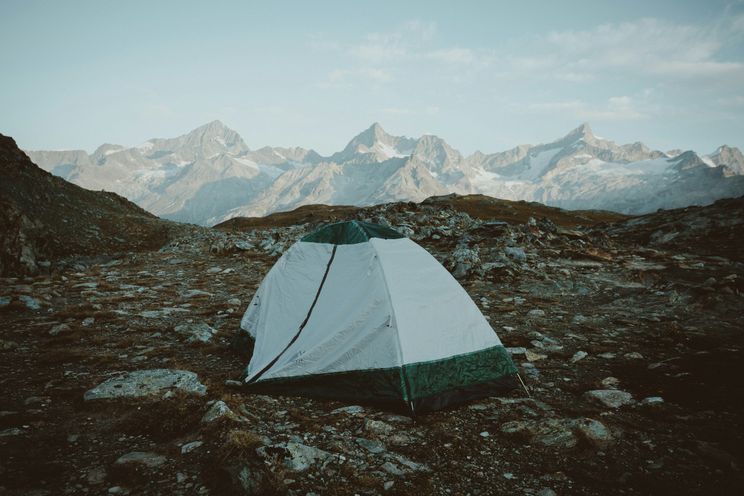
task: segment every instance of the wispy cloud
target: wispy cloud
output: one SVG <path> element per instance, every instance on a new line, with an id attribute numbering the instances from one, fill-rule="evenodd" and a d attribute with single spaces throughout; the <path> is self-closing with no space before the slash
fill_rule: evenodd
<path id="1" fill-rule="evenodd" d="M 578 121 L 622 121 L 643 119 L 650 115 L 648 111 L 641 110 L 635 99 L 629 96 L 615 96 L 609 98 L 602 105 L 593 105 L 581 99 L 574 100 L 532 103 L 528 104 L 524 110 L 529 113 L 540 114 L 552 114 L 559 113 L 566 114 Z"/>
<path id="2" fill-rule="evenodd" d="M 318 85 L 325 88 L 333 88 L 350 87 L 357 83 L 362 82 L 379 84 L 393 82 L 393 76 L 388 72 L 382 69 L 371 67 L 363 67 L 352 69 L 335 69 L 328 74 L 326 79 Z"/>
<path id="3" fill-rule="evenodd" d="M 741 28 L 738 21 L 717 29 L 707 26 L 685 25 L 657 19 L 646 18 L 630 22 L 601 25 L 589 30 L 556 31 L 536 39 L 533 47 L 541 56 L 514 60 L 514 68 L 519 69 L 552 69 L 559 68 L 558 75 L 580 75 L 579 80 L 588 74 L 609 70 L 629 71 L 635 74 L 647 74 L 672 78 L 689 78 L 731 76 L 744 79 L 744 64 L 738 61 L 728 60 L 721 54 L 728 33 Z"/>

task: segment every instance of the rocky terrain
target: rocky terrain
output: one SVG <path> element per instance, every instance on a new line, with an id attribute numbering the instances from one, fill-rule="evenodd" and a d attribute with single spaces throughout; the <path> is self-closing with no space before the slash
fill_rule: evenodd
<path id="1" fill-rule="evenodd" d="M 90 191 L 54 176 L 36 166 L 16 145 L 13 139 L 0 134 L 0 253 L 0 275 L 12 273 L 33 273 L 50 270 L 52 260 L 58 261 L 68 255 L 106 256 L 114 253 L 153 249 L 162 246 L 175 231 L 185 231 L 186 227 L 159 219 L 115 193 Z"/>
<path id="2" fill-rule="evenodd" d="M 215 120 L 177 138 L 153 139 L 134 147 L 104 144 L 90 154 L 82 150 L 60 151 L 28 151 L 33 161 L 49 172 L 88 189 L 114 191 L 160 217 L 211 226 L 234 217 L 256 217 L 315 204 L 364 206 L 399 201 L 421 201 L 429 197 L 454 193 L 463 195 L 482 194 L 509 200 L 532 201 L 568 209 L 602 209 L 634 214 L 693 205 L 707 205 L 718 199 L 744 195 L 744 157 L 737 148 L 724 145 L 708 155 L 690 150 L 659 151 L 640 143 L 619 144 L 596 135 L 586 122 L 553 142 L 534 145 L 524 144 L 502 152 L 463 155 L 440 137 L 428 134 L 415 138 L 390 135 L 377 122 L 351 139 L 343 150 L 324 157 L 312 150 L 300 148 L 265 147 L 251 151 L 240 134 Z"/>
<path id="3" fill-rule="evenodd" d="M 160 249 L 70 260 L 35 275 L 0 279 L 0 495 L 103 494 L 479 495 L 500 494 L 739 494 L 744 488 L 744 420 L 742 348 L 744 293 L 744 198 L 630 218 L 604 212 L 568 212 L 523 202 L 509 202 L 477 197 L 436 197 L 421 203 L 396 203 L 365 208 L 314 206 L 259 219 L 236 219 L 216 229 L 196 228 L 173 233 Z M 424 246 L 460 280 L 508 347 L 528 388 L 414 419 L 368 405 L 244 394 L 237 382 L 251 351 L 232 345 L 241 315 L 259 282 L 285 248 L 322 222 L 349 218 L 391 224 Z"/>

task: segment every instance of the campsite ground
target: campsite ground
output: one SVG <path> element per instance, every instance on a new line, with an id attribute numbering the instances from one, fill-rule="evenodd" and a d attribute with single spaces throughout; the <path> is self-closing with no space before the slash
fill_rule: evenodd
<path id="1" fill-rule="evenodd" d="M 511 351 L 532 396 L 522 390 L 412 419 L 374 408 L 296 398 L 246 395 L 232 384 L 248 360 L 231 346 L 241 315 L 258 284 L 282 250 L 313 225 L 236 223 L 221 230 L 197 230 L 154 253 L 125 254 L 116 258 L 74 260 L 44 276 L 3 280 L 0 286 L 0 386 L 0 494 L 450 494 L 736 494 L 744 490 L 744 401 L 742 349 L 744 274 L 741 249 L 744 200 L 735 200 L 707 208 L 660 214 L 623 223 L 623 219 L 603 213 L 572 217 L 545 210 L 528 215 L 533 204 L 512 204 L 476 219 L 462 213 L 474 207 L 450 203 L 406 204 L 330 212 L 321 209 L 303 222 L 350 216 L 400 225 L 455 273 Z M 119 372 L 154 369 L 195 371 L 207 394 L 172 392 L 138 399 L 84 400 L 85 392 Z M 203 323 L 218 331 L 207 343 L 185 341 L 204 331 Z"/>

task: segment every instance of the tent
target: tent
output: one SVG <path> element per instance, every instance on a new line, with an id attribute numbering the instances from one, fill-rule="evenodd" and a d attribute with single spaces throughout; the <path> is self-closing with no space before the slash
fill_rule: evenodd
<path id="1" fill-rule="evenodd" d="M 415 413 L 434 410 L 492 394 L 514 386 L 516 369 L 500 340 L 466 292 L 441 264 L 422 247 L 391 228 L 359 221 L 350 221 L 328 225 L 304 237 L 285 252 L 263 280 L 242 319 L 241 330 L 255 340 L 253 354 L 243 378 L 249 391 L 326 398 L 357 402 L 370 402 Z"/>

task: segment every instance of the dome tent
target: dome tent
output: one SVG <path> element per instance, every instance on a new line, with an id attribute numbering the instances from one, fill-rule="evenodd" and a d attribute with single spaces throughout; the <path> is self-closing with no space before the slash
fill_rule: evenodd
<path id="1" fill-rule="evenodd" d="M 328 225 L 304 237 L 288 249 L 272 268 L 260 285 L 241 321 L 241 331 L 249 334 L 255 341 L 253 355 L 243 377 L 248 390 L 261 393 L 299 395 L 359 402 L 371 402 L 416 413 L 433 410 L 492 394 L 515 385 L 516 368 L 498 337 L 467 293 L 442 265 L 424 249 L 393 229 L 359 221 L 350 221 Z"/>

